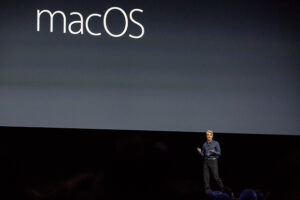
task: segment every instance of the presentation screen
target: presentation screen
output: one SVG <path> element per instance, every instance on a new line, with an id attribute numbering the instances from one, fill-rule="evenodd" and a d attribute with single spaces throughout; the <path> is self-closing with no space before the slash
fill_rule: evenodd
<path id="1" fill-rule="evenodd" d="M 112 1 L 94 0 L 35 0 L 11 0 L 1 2 L 0 13 L 0 126 L 74 128 L 132 130 L 201 132 L 208 129 L 225 133 L 289 134 L 300 135 L 299 33 L 299 2 L 292 0 L 271 1 L 193 0 L 116 0 Z"/>

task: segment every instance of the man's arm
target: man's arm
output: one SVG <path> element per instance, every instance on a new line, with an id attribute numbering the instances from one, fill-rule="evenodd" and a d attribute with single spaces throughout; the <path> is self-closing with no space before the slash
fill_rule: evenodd
<path id="1" fill-rule="evenodd" d="M 202 148 L 201 155 L 204 156 L 204 155 L 205 151 L 204 153 L 205 149 L 204 145 L 203 143 Z"/>
<path id="2" fill-rule="evenodd" d="M 218 142 L 216 143 L 215 152 L 214 151 L 215 155 L 220 156 L 221 154 L 221 149 L 219 143 Z"/>
<path id="3" fill-rule="evenodd" d="M 204 145 L 202 145 L 202 149 L 199 148 L 197 148 L 200 155 L 203 156 L 204 156 L 204 152 L 203 154 L 204 149 Z M 200 151 L 198 150 L 200 149 Z"/>

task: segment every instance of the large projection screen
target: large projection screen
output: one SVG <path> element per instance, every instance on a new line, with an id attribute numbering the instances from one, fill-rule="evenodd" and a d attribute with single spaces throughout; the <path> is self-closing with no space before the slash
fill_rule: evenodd
<path id="1" fill-rule="evenodd" d="M 170 0 L 154 0 L 140 1 L 122 0 L 118 1 L 84 0 L 61 1 L 54 0 L 28 1 L 2 1 L 0 8 L 0 126 L 45 127 L 103 129 L 131 130 L 184 131 L 196 132 L 211 129 L 217 132 L 232 133 L 281 134 L 300 135 L 300 119 L 299 18 L 299 3 L 295 1 L 258 1 Z"/>

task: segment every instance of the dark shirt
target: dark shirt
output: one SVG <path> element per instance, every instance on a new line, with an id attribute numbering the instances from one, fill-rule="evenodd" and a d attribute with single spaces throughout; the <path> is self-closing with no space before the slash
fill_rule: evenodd
<path id="1" fill-rule="evenodd" d="M 214 140 L 212 140 L 209 144 L 207 141 L 203 144 L 201 153 L 200 153 L 205 159 L 210 158 L 214 158 L 218 159 L 221 154 L 221 151 L 220 146 L 218 142 Z M 213 150 L 214 148 L 215 152 L 210 152 L 210 150 Z"/>

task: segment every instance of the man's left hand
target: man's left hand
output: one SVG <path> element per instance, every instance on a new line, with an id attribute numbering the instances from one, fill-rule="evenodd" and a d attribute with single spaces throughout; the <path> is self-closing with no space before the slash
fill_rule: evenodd
<path id="1" fill-rule="evenodd" d="M 215 152 L 214 148 L 213 150 L 210 150 L 210 152 L 214 153 Z"/>

